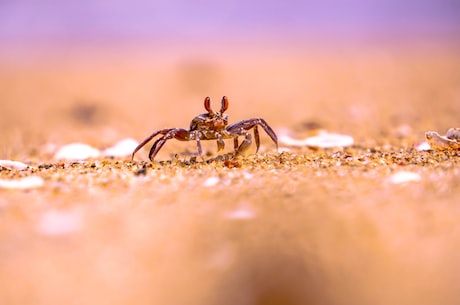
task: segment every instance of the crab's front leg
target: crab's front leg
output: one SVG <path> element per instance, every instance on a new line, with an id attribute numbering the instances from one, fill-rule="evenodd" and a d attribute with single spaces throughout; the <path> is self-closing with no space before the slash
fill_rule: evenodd
<path id="1" fill-rule="evenodd" d="M 248 149 L 252 142 L 252 138 L 249 132 L 250 129 L 254 128 L 254 134 L 256 145 L 256 152 L 258 152 L 260 145 L 260 138 L 258 128 L 260 125 L 264 130 L 270 137 L 275 144 L 278 150 L 278 142 L 277 137 L 275 133 L 272 128 L 268 125 L 264 119 L 260 118 L 253 118 L 237 122 L 229 126 L 225 129 L 228 133 L 234 136 L 234 144 L 235 150 L 237 154 L 243 152 Z M 238 136 L 245 136 L 245 138 L 241 144 L 242 145 L 238 145 Z"/>
<path id="2" fill-rule="evenodd" d="M 217 144 L 218 152 L 222 151 L 225 147 L 225 143 L 223 139 L 222 134 L 219 133 L 216 135 L 217 139 Z"/>
<path id="3" fill-rule="evenodd" d="M 234 145 L 236 146 L 235 149 L 236 154 L 239 154 L 244 152 L 249 148 L 252 143 L 252 137 L 250 133 L 251 132 L 245 131 L 245 137 L 241 144 L 239 146 L 236 144 Z M 256 145 L 256 154 L 258 151 L 259 147 L 260 146 Z M 236 138 L 235 137 L 235 140 L 237 144 L 238 139 Z M 260 141 L 256 140 L 257 143 L 260 143 L 258 142 Z"/>

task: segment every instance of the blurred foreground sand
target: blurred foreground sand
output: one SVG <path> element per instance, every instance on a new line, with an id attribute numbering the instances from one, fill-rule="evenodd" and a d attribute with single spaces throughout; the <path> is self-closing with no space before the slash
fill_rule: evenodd
<path id="1" fill-rule="evenodd" d="M 444 133 L 449 127 L 459 127 L 460 99 L 460 59 L 454 49 L 420 50 L 316 52 L 299 49 L 287 51 L 275 49 L 266 52 L 221 50 L 202 55 L 177 53 L 72 54 L 48 60 L 2 63 L 0 67 L 0 105 L 2 137 L 0 159 L 13 159 L 37 165 L 51 163 L 56 166 L 46 170 L 20 172 L 0 171 L 0 177 L 39 175 L 45 178 L 45 187 L 26 191 L 0 190 L 0 304 L 456 304 L 459 298 L 460 254 L 460 175 L 458 154 L 420 153 L 420 160 L 404 159 L 406 155 L 414 156 L 413 145 L 423 141 L 423 132 L 430 129 Z M 126 136 L 141 140 L 156 129 L 164 127 L 187 127 L 194 116 L 203 112 L 202 101 L 207 94 L 218 104 L 222 95 L 230 97 L 230 122 L 257 116 L 264 117 L 279 133 L 286 129 L 302 134 L 302 125 L 317 122 L 327 129 L 353 135 L 357 144 L 356 151 L 340 152 L 335 162 L 334 151 L 293 150 L 290 157 L 302 156 L 311 161 L 276 166 L 271 163 L 273 144 L 262 133 L 262 154 L 258 162 L 231 169 L 222 165 L 185 167 L 172 164 L 149 166 L 146 175 L 136 176 L 126 160 L 111 160 L 105 169 L 97 159 L 95 167 L 64 163 L 57 165 L 51 157 L 56 147 L 77 141 L 103 148 Z M 386 162 L 355 165 L 343 163 L 344 154 L 365 154 L 369 151 L 386 152 L 392 155 Z M 195 144 L 170 141 L 165 145 L 158 159 L 169 160 L 172 154 L 195 149 Z M 422 181 L 396 185 L 388 182 L 389 175 L 402 170 L 419 173 Z M 44 223 L 54 217 L 75 225 L 68 232 L 49 234 Z M 215 143 L 207 143 L 204 150 L 215 154 Z M 146 160 L 146 152 L 141 150 L 136 158 Z M 213 177 L 219 178 L 213 187 L 206 186 Z"/>

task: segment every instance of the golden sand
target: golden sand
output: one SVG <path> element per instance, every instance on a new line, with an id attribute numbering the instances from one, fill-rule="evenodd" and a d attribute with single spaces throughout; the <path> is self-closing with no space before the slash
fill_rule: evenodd
<path id="1" fill-rule="evenodd" d="M 2 159 L 18 160 L 30 165 L 26 170 L 0 168 L 0 179 L 9 181 L 36 176 L 44 183 L 28 190 L 0 188 L 0 304 L 456 304 L 459 298 L 460 250 L 460 151 L 419 151 L 413 147 L 424 141 L 425 130 L 443 131 L 458 126 L 460 61 L 448 51 L 410 52 L 400 50 L 394 53 L 330 55 L 301 53 L 263 58 L 209 57 L 204 70 L 189 64 L 189 59 L 139 62 L 67 61 L 51 65 L 16 68 L 6 65 L 0 74 L 4 138 L 1 147 Z M 202 112 L 202 97 L 229 95 L 231 122 L 261 115 L 277 130 L 287 129 L 300 138 L 313 126 L 354 136 L 355 145 L 345 148 L 316 149 L 281 146 L 279 154 L 263 133 L 261 153 L 235 157 L 228 151 L 216 156 L 214 143 L 204 143 L 205 161 L 188 155 L 197 144 L 169 140 L 154 163 L 146 160 L 145 150 L 139 151 L 134 162 L 127 158 L 100 158 L 81 161 L 57 161 L 52 158 L 57 148 L 67 143 L 82 142 L 102 149 L 127 136 L 143 139 L 159 127 L 187 127 L 193 117 Z"/>

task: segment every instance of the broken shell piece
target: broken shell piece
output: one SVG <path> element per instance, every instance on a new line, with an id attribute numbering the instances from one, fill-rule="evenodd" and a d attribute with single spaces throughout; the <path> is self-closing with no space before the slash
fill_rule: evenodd
<path id="1" fill-rule="evenodd" d="M 18 161 L 6 160 L 0 160 L 0 167 L 2 167 L 12 170 L 10 169 L 22 170 L 27 169 L 29 166 L 26 164 Z"/>
<path id="2" fill-rule="evenodd" d="M 55 155 L 54 158 L 60 160 L 85 160 L 91 158 L 95 158 L 99 157 L 100 153 L 98 149 L 92 147 L 86 144 L 78 143 L 72 143 L 74 144 L 69 144 L 61 147 Z"/>
<path id="3" fill-rule="evenodd" d="M 256 213 L 253 210 L 246 207 L 240 207 L 228 213 L 226 216 L 228 219 L 237 220 L 247 220 L 252 219 L 256 217 Z"/>
<path id="4" fill-rule="evenodd" d="M 445 136 L 440 136 L 437 132 L 433 131 L 428 131 L 425 133 L 425 137 L 430 146 L 434 150 L 455 150 L 460 149 L 460 128 L 450 128 Z"/>
<path id="5" fill-rule="evenodd" d="M 427 151 L 431 150 L 431 148 L 428 142 L 422 142 L 420 143 L 416 145 L 415 144 L 415 149 L 418 151 Z"/>
<path id="6" fill-rule="evenodd" d="M 396 173 L 395 173 L 389 177 L 389 181 L 394 184 L 400 184 L 410 182 L 416 182 L 421 180 L 421 176 L 418 173 L 406 171 L 400 171 Z"/>
<path id="7" fill-rule="evenodd" d="M 453 140 L 460 140 L 460 128 L 451 128 L 447 131 L 446 136 L 447 138 Z"/>
<path id="8" fill-rule="evenodd" d="M 421 176 L 418 173 L 406 171 L 400 171 L 396 173 L 395 173 L 389 177 L 390 182 L 394 184 L 400 184 L 408 182 L 416 182 L 421 180 Z"/>
<path id="9" fill-rule="evenodd" d="M 0 188 L 13 189 L 28 189 L 41 187 L 44 185 L 44 181 L 41 177 L 37 176 L 28 176 L 30 177 L 26 177 L 19 179 L 10 180 L 6 179 L 0 179 Z"/>
<path id="10" fill-rule="evenodd" d="M 122 140 L 118 142 L 113 146 L 106 149 L 102 152 L 102 155 L 108 157 L 120 157 L 131 156 L 132 153 L 138 145 L 139 143 L 135 140 L 131 138 L 127 138 Z"/>
<path id="11" fill-rule="evenodd" d="M 353 137 L 346 135 L 333 133 L 329 133 L 324 131 L 317 134 L 319 135 L 309 137 L 302 139 L 296 139 L 291 137 L 287 135 L 282 135 L 279 137 L 279 141 L 284 144 L 290 146 L 304 146 L 320 148 L 324 148 L 345 147 L 353 145 L 354 141 Z"/>
<path id="12" fill-rule="evenodd" d="M 212 187 L 216 185 L 220 182 L 220 178 L 215 176 L 213 176 L 208 178 L 203 182 L 203 186 L 208 187 Z"/>

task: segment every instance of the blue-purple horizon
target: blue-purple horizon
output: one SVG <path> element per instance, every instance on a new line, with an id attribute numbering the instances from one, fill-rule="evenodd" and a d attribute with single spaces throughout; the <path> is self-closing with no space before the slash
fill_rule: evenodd
<path id="1" fill-rule="evenodd" d="M 190 2 L 185 0 L 155 1 L 142 0 L 129 3 L 123 1 L 87 0 L 62 2 L 49 0 L 37 1 L 1 1 L 0 6 L 0 42 L 3 46 L 48 43 L 72 43 L 79 44 L 135 41 L 144 42 L 159 40 L 171 41 L 212 39 L 226 37 L 237 37 L 274 40 L 290 38 L 301 40 L 314 38 L 322 40 L 347 39 L 356 40 L 374 37 L 418 38 L 457 37 L 460 33 L 460 2 L 453 0 L 406 0 L 368 1 L 360 0 L 342 1 L 338 0 L 318 1 L 251 1 L 235 0 L 222 3 L 208 0 Z"/>

